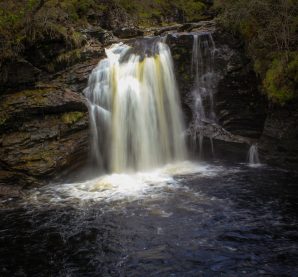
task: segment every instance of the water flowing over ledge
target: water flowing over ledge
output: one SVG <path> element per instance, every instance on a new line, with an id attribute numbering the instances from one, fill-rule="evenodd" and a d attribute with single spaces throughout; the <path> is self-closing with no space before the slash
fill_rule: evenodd
<path id="1" fill-rule="evenodd" d="M 182 119 L 182 115 L 178 90 L 174 74 L 171 54 L 167 45 L 160 39 L 142 40 L 135 48 L 121 43 L 117 44 L 106 50 L 107 58 L 101 61 L 91 74 L 85 94 L 89 100 L 92 138 L 92 157 L 99 170 L 107 170 L 113 172 L 124 172 L 152 168 L 173 161 L 183 160 L 186 156 L 186 148 L 183 136 L 184 125 Z"/>

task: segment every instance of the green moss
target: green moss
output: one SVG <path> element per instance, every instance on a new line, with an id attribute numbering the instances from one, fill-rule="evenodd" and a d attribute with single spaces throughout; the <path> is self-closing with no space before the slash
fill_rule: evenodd
<path id="1" fill-rule="evenodd" d="M 64 68 L 68 66 L 72 65 L 80 60 L 82 55 L 82 48 L 78 48 L 80 49 L 76 49 L 65 52 L 56 57 L 52 62 L 46 65 L 47 70 L 50 72 L 54 72 L 58 69 Z"/>
<path id="2" fill-rule="evenodd" d="M 202 3 L 198 1 L 193 0 L 191 1 L 183 1 L 182 5 L 180 7 L 183 12 L 185 16 L 187 21 L 196 21 L 202 19 L 202 13 L 206 10 L 206 6 Z"/>
<path id="3" fill-rule="evenodd" d="M 183 75 L 183 79 L 187 81 L 191 81 L 191 76 L 189 74 L 185 73 Z"/>
<path id="4" fill-rule="evenodd" d="M 283 104 L 297 96 L 298 76 L 297 78 L 298 59 L 297 48 L 298 40 L 297 33 L 298 15 L 296 2 L 292 0 L 278 0 L 274 1 L 270 0 L 257 1 L 237 0 L 215 0 L 214 8 L 219 15 L 218 20 L 228 31 L 238 34 L 245 40 L 247 51 L 254 63 L 254 68 L 256 72 L 263 81 L 263 89 L 271 100 L 278 103 Z"/>
<path id="5" fill-rule="evenodd" d="M 269 98 L 276 102 L 283 104 L 289 101 L 295 97 L 297 97 L 297 92 L 296 92 L 298 80 L 298 52 L 290 53 L 289 59 L 291 60 L 286 60 L 284 56 L 279 57 L 274 59 L 267 72 L 263 83 L 266 90 L 268 94 Z"/>
<path id="6" fill-rule="evenodd" d="M 83 112 L 71 112 L 67 113 L 64 113 L 61 118 L 64 123 L 70 125 L 74 124 L 84 117 L 85 115 L 85 113 Z"/>
<path id="7" fill-rule="evenodd" d="M 174 60 L 179 60 L 181 57 L 181 55 L 177 53 L 178 54 L 174 54 L 173 57 Z"/>
<path id="8" fill-rule="evenodd" d="M 42 88 L 44 89 L 26 90 L 22 91 L 8 95 L 2 102 L 0 106 L 2 110 L 3 108 L 4 110 L 8 109 L 11 105 L 14 105 L 20 101 L 20 99 L 26 98 L 26 101 L 28 105 L 36 105 L 41 106 L 45 104 L 46 104 L 47 100 L 46 95 L 47 94 L 52 91 L 52 88 Z"/>
<path id="9" fill-rule="evenodd" d="M 4 125 L 9 117 L 8 116 L 5 112 L 1 112 L 0 115 L 0 126 Z"/>

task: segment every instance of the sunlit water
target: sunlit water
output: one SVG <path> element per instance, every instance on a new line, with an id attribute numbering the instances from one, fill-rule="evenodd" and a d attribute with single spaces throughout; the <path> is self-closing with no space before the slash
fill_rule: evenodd
<path id="1" fill-rule="evenodd" d="M 53 184 L 46 187 L 27 191 L 22 199 L 3 199 L 1 203 L 0 276 L 7 276 L 297 276 L 298 244 L 297 189 L 298 173 L 267 167 L 253 168 L 245 164 L 203 163 L 182 162 L 167 165 L 159 169 L 140 173 L 106 175 L 90 181 L 71 184 Z"/>

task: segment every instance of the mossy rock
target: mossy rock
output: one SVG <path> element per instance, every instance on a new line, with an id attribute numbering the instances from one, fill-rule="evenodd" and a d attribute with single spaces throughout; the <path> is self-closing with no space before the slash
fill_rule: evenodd
<path id="1" fill-rule="evenodd" d="M 70 112 L 68 113 L 64 113 L 61 117 L 62 121 L 66 124 L 71 125 L 76 123 L 82 119 L 86 114 L 87 113 L 81 112 Z"/>

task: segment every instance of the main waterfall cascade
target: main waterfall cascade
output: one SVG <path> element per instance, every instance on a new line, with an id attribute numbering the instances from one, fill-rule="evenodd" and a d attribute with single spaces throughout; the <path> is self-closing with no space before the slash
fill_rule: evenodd
<path id="1" fill-rule="evenodd" d="M 214 58 L 216 47 L 212 35 L 209 33 L 205 33 L 201 34 L 193 34 L 192 66 L 191 70 L 194 80 L 193 86 L 191 94 L 192 98 L 193 119 L 192 124 L 192 140 L 196 148 L 197 139 L 199 142 L 199 147 L 200 157 L 203 153 L 203 135 L 201 131 L 205 123 L 216 123 L 216 115 L 214 109 L 214 96 L 216 92 L 216 89 L 219 78 L 215 71 Z M 211 148 L 213 153 L 213 141 L 210 139 Z"/>
<path id="2" fill-rule="evenodd" d="M 173 63 L 169 47 L 159 38 L 144 39 L 131 46 L 122 43 L 116 44 L 106 50 L 107 58 L 101 61 L 91 74 L 85 93 L 89 101 L 92 138 L 92 158 L 99 168 L 114 172 L 121 172 L 145 170 L 170 162 L 186 159 L 186 147 L 183 134 L 184 127 L 178 91 L 173 69 Z"/>

